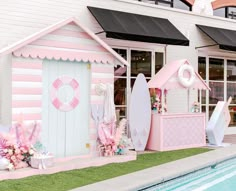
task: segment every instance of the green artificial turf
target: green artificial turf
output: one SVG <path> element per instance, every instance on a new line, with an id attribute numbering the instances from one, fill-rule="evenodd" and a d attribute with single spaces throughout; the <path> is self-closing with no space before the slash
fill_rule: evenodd
<path id="1" fill-rule="evenodd" d="M 183 158 L 202 153 L 209 151 L 209 149 L 203 148 L 196 148 L 192 149 L 188 149 L 173 151 L 152 153 L 142 154 L 138 155 L 136 161 L 132 161 L 123 163 L 115 163 L 97 167 L 84 168 L 84 169 L 62 172 L 50 175 L 38 175 L 16 180 L 6 180 L 0 181 L 0 191 L 63 191 L 72 189 L 78 187 L 93 183 L 107 179 L 115 177 L 158 165 Z"/>

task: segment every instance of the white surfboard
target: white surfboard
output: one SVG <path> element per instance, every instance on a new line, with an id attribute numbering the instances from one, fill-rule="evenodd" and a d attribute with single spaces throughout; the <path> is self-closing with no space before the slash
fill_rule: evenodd
<path id="1" fill-rule="evenodd" d="M 232 99 L 231 96 L 228 101 L 229 102 L 219 101 L 217 104 L 212 114 L 207 126 L 206 131 L 206 132 L 208 139 L 210 145 L 219 146 L 221 146 L 223 143 L 225 129 L 227 128 L 230 122 L 231 116 L 230 118 L 230 113 L 228 107 Z"/>
<path id="2" fill-rule="evenodd" d="M 136 151 L 144 151 L 146 146 L 149 135 L 150 130 L 151 118 L 151 107 L 150 96 L 148 87 L 147 82 L 144 75 L 143 74 L 139 74 L 134 84 L 131 96 L 130 104 L 129 117 L 129 124 L 132 142 Z"/>

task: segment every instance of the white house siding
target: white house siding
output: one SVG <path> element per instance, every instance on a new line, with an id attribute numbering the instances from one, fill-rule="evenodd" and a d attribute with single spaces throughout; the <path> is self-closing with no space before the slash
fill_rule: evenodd
<path id="1" fill-rule="evenodd" d="M 11 124 L 11 119 L 12 115 L 11 104 L 12 103 L 11 96 L 12 92 L 11 85 L 11 74 L 12 70 L 11 65 L 12 57 L 11 55 L 7 55 L 0 58 L 0 123 L 3 125 L 7 125 L 7 126 Z"/>
<path id="2" fill-rule="evenodd" d="M 195 24 L 199 24 L 235 30 L 236 21 L 234 20 L 208 16 L 202 16 L 189 12 L 145 3 L 136 1 L 120 0 L 55 0 L 51 1 L 47 0 L 40 0 L 42 1 L 34 0 L 29 1 L 23 0 L 9 0 L 7 1 L 0 1 L 0 45 L 4 46 L 15 42 L 56 22 L 68 17 L 73 16 L 77 17 L 80 21 L 88 27 L 94 32 L 100 32 L 102 29 L 87 9 L 87 6 L 91 6 L 122 11 L 150 16 L 165 18 L 169 19 L 190 41 L 190 46 L 188 47 L 167 45 L 166 50 L 166 63 L 178 59 L 187 58 L 194 66 L 197 70 L 197 63 L 198 51 L 194 47 L 213 44 L 213 42 L 196 27 Z M 146 43 L 140 43 L 116 40 L 105 39 L 104 33 L 100 35 L 109 44 L 114 46 L 137 47 L 159 49 L 163 46 Z M 170 99 L 174 99 L 177 104 L 174 106 L 173 110 L 183 105 L 186 97 L 181 94 L 175 94 L 169 96 Z M 192 100 L 196 99 L 196 92 L 192 92 Z M 235 57 L 234 53 L 229 55 Z"/>

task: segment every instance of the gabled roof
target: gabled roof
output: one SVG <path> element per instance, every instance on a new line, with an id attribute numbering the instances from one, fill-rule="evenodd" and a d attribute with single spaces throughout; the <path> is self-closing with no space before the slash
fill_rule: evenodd
<path id="1" fill-rule="evenodd" d="M 11 53 L 16 52 L 20 49 L 41 38 L 46 35 L 51 33 L 56 30 L 72 22 L 83 30 L 89 36 L 95 41 L 109 53 L 117 60 L 119 65 L 129 65 L 127 61 L 124 59 L 117 53 L 108 45 L 91 31 L 91 30 L 81 24 L 76 18 L 72 17 L 67 19 L 66 19 L 59 22 L 48 27 L 21 40 L 11 45 L 0 50 L 0 57 L 7 54 Z"/>
<path id="2" fill-rule="evenodd" d="M 188 61 L 185 59 L 181 60 L 178 60 L 170 63 L 164 66 L 148 83 L 148 87 L 151 88 L 156 88 L 164 90 L 183 88 L 185 88 L 181 85 L 180 84 L 178 78 L 178 71 L 181 66 L 185 64 L 186 64 L 190 65 Z M 210 88 L 208 86 L 197 72 L 195 71 L 196 78 L 193 84 L 190 88 L 195 89 L 201 89 L 210 90 Z"/>

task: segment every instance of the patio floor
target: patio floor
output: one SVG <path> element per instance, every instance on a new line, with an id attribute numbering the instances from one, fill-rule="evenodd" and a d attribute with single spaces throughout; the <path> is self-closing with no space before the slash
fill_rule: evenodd
<path id="1" fill-rule="evenodd" d="M 236 134 L 231 134 L 233 135 L 225 135 L 224 140 L 223 142 L 227 143 L 236 144 Z"/>

